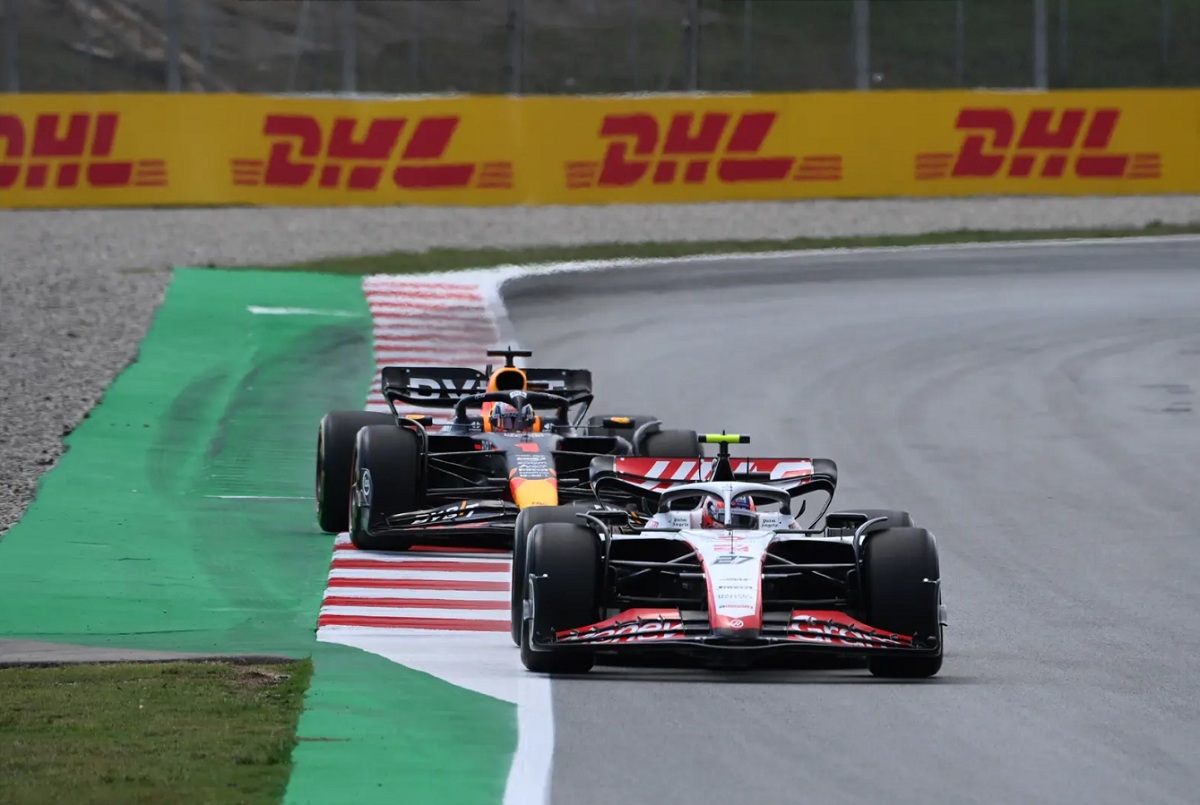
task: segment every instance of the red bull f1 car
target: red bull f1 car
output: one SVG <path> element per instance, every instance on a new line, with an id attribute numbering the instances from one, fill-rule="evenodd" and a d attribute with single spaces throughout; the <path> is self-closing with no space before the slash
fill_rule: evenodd
<path id="1" fill-rule="evenodd" d="M 347 531 L 357 548 L 372 550 L 406 550 L 416 544 L 509 547 L 516 529 L 540 522 L 537 510 L 548 509 L 563 517 L 561 506 L 596 507 L 589 483 L 589 465 L 596 456 L 702 455 L 695 432 L 665 430 L 653 416 L 586 417 L 593 398 L 590 371 L 575 369 L 518 368 L 514 358 L 531 356 L 531 352 L 508 350 L 487 353 L 492 357 L 505 357 L 505 365 L 494 371 L 455 367 L 383 367 L 381 388 L 391 412 L 334 411 L 322 418 L 318 437 L 316 476 L 317 521 L 330 534 Z M 450 422 L 435 427 L 432 417 L 402 415 L 397 403 L 426 408 L 448 408 L 454 412 Z"/>
<path id="2" fill-rule="evenodd" d="M 581 673 L 591 669 L 598 656 L 620 660 L 659 651 L 693 657 L 720 665 L 750 665 L 755 659 L 790 652 L 857 658 L 877 677 L 930 677 L 942 668 L 944 619 L 936 538 L 903 511 L 864 510 L 827 513 L 838 478 L 835 461 L 819 458 L 730 459 L 728 444 L 749 442 L 749 437 L 719 434 L 699 438 L 721 445 L 716 460 L 609 456 L 592 459 L 589 480 L 603 508 L 566 513 L 557 521 L 538 525 L 525 534 L 520 573 L 514 572 L 513 612 L 521 620 L 514 632 L 525 668 L 538 673 Z M 810 501 L 824 499 L 810 522 L 825 521 L 822 528 L 804 528 L 799 521 Z M 634 509 L 654 512 L 646 521 L 636 522 L 626 513 Z"/>

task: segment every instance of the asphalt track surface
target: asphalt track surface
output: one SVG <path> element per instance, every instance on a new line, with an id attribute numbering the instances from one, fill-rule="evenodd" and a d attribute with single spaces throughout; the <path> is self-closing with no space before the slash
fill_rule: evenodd
<path id="1" fill-rule="evenodd" d="M 840 504 L 905 508 L 938 536 L 950 625 L 944 671 L 931 682 L 884 683 L 859 670 L 774 670 L 728 673 L 684 669 L 599 667 L 586 677 L 555 680 L 554 803 L 798 803 L 802 802 L 1195 803 L 1200 785 L 1200 584 L 1200 242 L 1189 243 L 953 250 L 701 263 L 526 280 L 508 287 L 508 307 L 519 337 L 538 363 L 591 367 L 599 393 L 597 413 L 617 404 L 692 427 L 751 433 L 750 455 L 828 455 L 840 464 Z"/>

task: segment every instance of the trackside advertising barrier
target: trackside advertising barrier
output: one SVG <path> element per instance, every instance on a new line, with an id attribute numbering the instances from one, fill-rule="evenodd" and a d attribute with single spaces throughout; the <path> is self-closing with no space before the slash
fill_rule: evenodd
<path id="1" fill-rule="evenodd" d="M 475 96 L 389 99 L 309 98 L 254 95 L 132 94 L 0 95 L 0 208 L 171 205 L 533 205 L 996 195 L 1131 195 L 1200 192 L 1200 90 L 1025 92 L 976 91 L 566 97 Z"/>

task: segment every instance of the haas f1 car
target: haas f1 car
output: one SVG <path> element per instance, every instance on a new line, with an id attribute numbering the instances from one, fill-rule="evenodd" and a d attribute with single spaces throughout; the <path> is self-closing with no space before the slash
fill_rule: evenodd
<path id="1" fill-rule="evenodd" d="M 510 350 L 488 352 L 489 357 L 505 357 L 505 364 L 494 371 L 454 367 L 383 367 L 380 387 L 391 412 L 333 411 L 322 417 L 318 438 L 316 476 L 317 519 L 326 533 L 348 532 L 356 548 L 371 550 L 406 550 L 417 544 L 509 547 L 521 512 L 531 510 L 523 524 L 538 520 L 532 510 L 573 504 L 582 510 L 595 505 L 589 482 L 589 463 L 597 456 L 703 455 L 694 431 L 664 430 L 652 416 L 586 417 L 593 398 L 590 371 L 574 369 L 518 368 L 513 360 L 533 353 Z M 399 413 L 396 404 L 453 410 L 451 421 L 437 427 L 430 416 L 409 416 Z"/>
<path id="2" fill-rule="evenodd" d="M 520 623 L 513 629 L 525 668 L 539 673 L 581 673 L 591 669 L 599 653 L 616 661 L 654 651 L 712 660 L 717 665 L 750 665 L 755 658 L 787 652 L 806 652 L 864 659 L 872 675 L 887 677 L 930 677 L 942 667 L 945 612 L 941 599 L 938 551 L 934 536 L 903 511 L 865 510 L 827 513 L 836 484 L 837 466 L 829 459 L 730 459 L 728 443 L 748 443 L 748 437 L 722 434 L 699 437 L 720 444 L 717 459 L 608 457 L 592 459 L 589 478 L 604 509 L 570 513 L 532 528 L 523 536 L 521 573 L 514 572 L 513 610 Z M 826 498 L 812 522 L 825 518 L 825 528 L 801 528 L 797 520 L 813 494 Z M 631 521 L 627 509 L 656 512 L 639 526 Z M 795 517 L 791 506 L 802 499 Z"/>

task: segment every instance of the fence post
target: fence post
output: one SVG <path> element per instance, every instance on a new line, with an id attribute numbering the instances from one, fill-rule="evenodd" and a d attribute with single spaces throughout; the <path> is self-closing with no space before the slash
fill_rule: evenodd
<path id="1" fill-rule="evenodd" d="M 685 90 L 695 92 L 698 88 L 698 65 L 700 26 L 699 14 L 700 16 L 699 0 L 688 0 L 685 24 L 685 40 L 684 44 L 685 56 Z"/>
<path id="2" fill-rule="evenodd" d="M 4 0 L 3 13 L 4 17 L 3 22 L 3 50 L 5 85 L 5 92 L 15 93 L 19 91 L 18 11 L 19 0 Z"/>
<path id="3" fill-rule="evenodd" d="M 93 51 L 95 46 L 94 0 L 86 0 L 85 19 L 81 22 L 84 30 L 85 50 L 83 85 L 85 93 L 93 91 L 94 61 Z"/>
<path id="4" fill-rule="evenodd" d="M 207 79 L 210 73 L 211 63 L 211 32 L 210 27 L 209 4 L 201 3 L 198 8 L 199 19 L 198 23 L 200 31 L 200 63 L 203 74 Z"/>
<path id="5" fill-rule="evenodd" d="M 411 9 L 409 20 L 411 25 L 409 57 L 410 82 L 413 91 L 419 91 L 421 86 L 420 77 L 421 73 L 422 21 L 422 3 L 409 3 Z"/>
<path id="6" fill-rule="evenodd" d="M 1033 0 L 1034 32 L 1033 42 L 1034 58 L 1034 87 L 1043 90 L 1048 88 L 1047 66 L 1048 62 L 1047 55 L 1048 42 L 1047 29 L 1047 7 L 1046 0 Z"/>
<path id="7" fill-rule="evenodd" d="M 522 90 L 524 66 L 523 62 L 524 48 L 524 0 L 508 0 L 508 63 L 506 68 L 509 73 L 509 91 L 513 94 L 520 94 Z"/>
<path id="8" fill-rule="evenodd" d="M 630 88 L 634 90 L 641 90 L 641 75 L 639 53 L 639 32 L 638 28 L 639 20 L 638 10 L 641 0 L 627 0 L 627 13 L 629 20 L 629 25 L 627 33 L 626 52 L 627 67 L 630 79 Z"/>
<path id="9" fill-rule="evenodd" d="M 1161 65 L 1164 77 L 1168 75 L 1170 66 L 1169 59 L 1171 24 L 1171 5 L 1170 0 L 1160 0 L 1161 13 L 1160 16 L 1160 51 Z"/>
<path id="10" fill-rule="evenodd" d="M 743 0 L 743 19 L 742 23 L 743 29 L 743 89 L 750 89 L 753 82 L 753 49 L 752 0 Z"/>
<path id="11" fill-rule="evenodd" d="M 1058 68 L 1060 79 L 1060 85 L 1065 82 L 1069 72 L 1069 53 L 1068 49 L 1069 43 L 1069 0 L 1058 0 Z"/>
<path id="12" fill-rule="evenodd" d="M 869 0 L 854 0 L 853 11 L 853 40 L 855 61 L 856 85 L 857 90 L 868 90 L 870 86 L 870 9 Z"/>
<path id="13" fill-rule="evenodd" d="M 179 0 L 167 0 L 167 34 L 166 77 L 168 92 L 179 92 L 181 88 L 180 52 L 181 16 Z"/>
<path id="14" fill-rule="evenodd" d="M 956 0 L 955 19 L 955 68 L 956 84 L 961 87 L 965 85 L 965 28 L 966 0 Z"/>
<path id="15" fill-rule="evenodd" d="M 356 93 L 356 49 L 357 45 L 356 30 L 356 9 L 354 0 L 342 0 L 340 6 L 341 10 L 340 23 L 340 41 L 342 76 L 342 91 L 346 93 Z"/>

